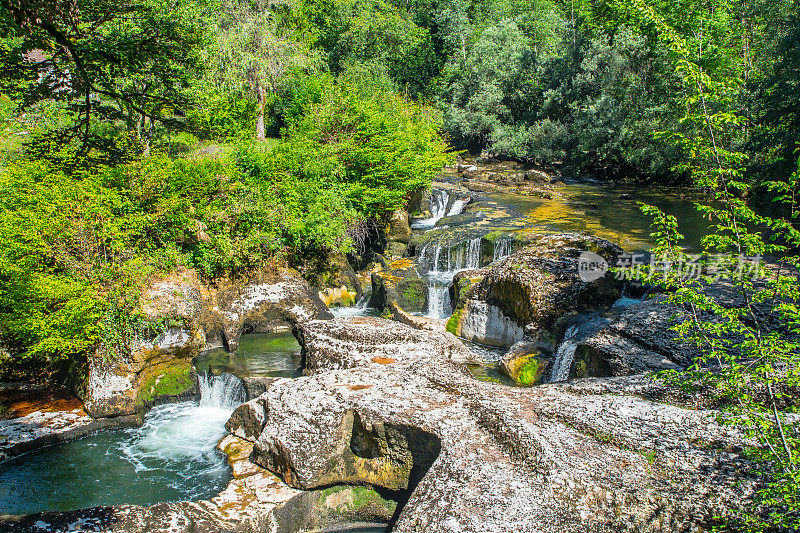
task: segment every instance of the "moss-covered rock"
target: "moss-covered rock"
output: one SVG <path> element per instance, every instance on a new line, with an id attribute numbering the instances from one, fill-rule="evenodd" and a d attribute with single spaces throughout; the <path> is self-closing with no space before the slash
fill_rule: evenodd
<path id="1" fill-rule="evenodd" d="M 411 241 L 412 233 L 409 223 L 408 211 L 402 209 L 398 209 L 391 216 L 386 230 L 388 242 L 394 242 L 407 244 Z"/>
<path id="2" fill-rule="evenodd" d="M 108 417 L 133 414 L 141 411 L 149 405 L 164 399 L 196 394 L 197 388 L 192 362 L 206 344 L 202 329 L 191 330 L 169 329 L 151 340 L 138 343 L 128 354 L 109 355 L 102 346 L 90 360 L 85 399 L 85 409 L 92 417 Z"/>
<path id="3" fill-rule="evenodd" d="M 427 284 L 421 279 L 415 263 L 409 259 L 390 261 L 383 259 L 383 269 L 372 274 L 372 291 L 369 306 L 383 311 L 390 308 L 390 303 L 393 302 L 401 308 L 409 312 L 420 312 L 425 310 L 427 298 Z"/>
<path id="4" fill-rule="evenodd" d="M 517 383 L 528 386 L 539 384 L 546 381 L 551 365 L 551 359 L 543 355 L 537 348 L 537 346 L 527 343 L 521 342 L 513 346 L 500 361 L 499 368 L 503 373 L 507 375 Z"/>
<path id="5" fill-rule="evenodd" d="M 305 491 L 290 500 L 274 513 L 278 526 L 277 530 L 283 533 L 297 533 L 305 531 L 334 531 L 352 524 L 376 523 L 381 524 L 388 523 L 397 508 L 397 502 L 383 497 L 374 489 L 369 487 L 336 485 L 322 490 Z"/>

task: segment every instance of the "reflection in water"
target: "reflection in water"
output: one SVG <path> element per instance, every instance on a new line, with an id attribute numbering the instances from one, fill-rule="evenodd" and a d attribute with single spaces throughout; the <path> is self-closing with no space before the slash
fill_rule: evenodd
<path id="1" fill-rule="evenodd" d="M 648 249 L 654 240 L 650 236 L 652 219 L 640 212 L 639 202 L 655 205 L 668 214 L 675 215 L 679 221 L 679 231 L 686 237 L 685 246 L 691 251 L 699 251 L 701 238 L 708 232 L 709 224 L 694 207 L 695 203 L 703 201 L 701 197 L 694 198 L 665 189 L 630 187 L 581 182 L 571 182 L 554 190 L 559 194 L 547 199 L 507 194 L 493 194 L 487 195 L 502 203 L 518 207 L 525 214 L 528 231 L 542 232 L 553 231 L 582 231 L 615 242 L 628 251 Z"/>
<path id="2" fill-rule="evenodd" d="M 224 371 L 241 377 L 297 377 L 301 375 L 301 361 L 300 346 L 291 332 L 268 334 L 250 334 L 242 335 L 238 348 L 235 352 L 231 353 L 221 348 L 208 351 L 197 357 L 194 363 L 199 373 L 209 369 L 214 375 Z"/>

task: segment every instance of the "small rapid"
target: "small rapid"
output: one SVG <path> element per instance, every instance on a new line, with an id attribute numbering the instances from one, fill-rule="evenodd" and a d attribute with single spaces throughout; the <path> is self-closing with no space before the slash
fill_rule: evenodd
<path id="1" fill-rule="evenodd" d="M 4 462 L 0 471 L 0 509 L 6 514 L 23 514 L 48 511 L 65 511 L 96 506 L 128 504 L 149 505 L 162 502 L 207 499 L 219 493 L 230 480 L 230 470 L 222 453 L 216 449 L 216 444 L 226 433 L 224 426 L 234 408 L 246 399 L 242 381 L 228 374 L 200 377 L 201 400 L 155 406 L 147 413 L 141 426 L 136 428 L 107 430 L 78 440 L 49 446 Z"/>

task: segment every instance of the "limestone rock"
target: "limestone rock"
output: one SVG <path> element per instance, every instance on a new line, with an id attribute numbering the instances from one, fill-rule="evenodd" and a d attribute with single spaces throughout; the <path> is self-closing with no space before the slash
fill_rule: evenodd
<path id="1" fill-rule="evenodd" d="M 254 442 L 262 432 L 266 415 L 264 403 L 259 397 L 257 397 L 238 406 L 233 412 L 225 425 L 226 430 L 230 433 L 242 439 Z"/>
<path id="2" fill-rule="evenodd" d="M 409 312 L 420 312 L 425 310 L 427 295 L 427 284 L 421 279 L 415 263 L 409 259 L 401 259 L 393 261 L 383 261 L 383 268 L 379 271 L 372 273 L 372 292 L 368 306 L 382 311 L 390 309 L 391 302 L 395 302 L 399 307 Z"/>
<path id="3" fill-rule="evenodd" d="M 232 351 L 238 347 L 239 339 L 244 331 L 255 333 L 268 333 L 278 331 L 295 323 L 317 319 L 329 319 L 333 316 L 310 285 L 295 272 L 284 268 L 271 276 L 244 285 L 236 284 L 228 284 L 221 286 L 217 294 L 217 306 L 215 310 L 221 322 L 228 349 Z"/>
<path id="4" fill-rule="evenodd" d="M 645 399 L 653 385 L 645 378 L 579 381 L 528 388 L 515 388 L 473 380 L 463 367 L 421 350 L 407 352 L 405 343 L 376 353 L 367 336 L 365 346 L 357 353 L 351 353 L 362 337 L 362 327 L 350 328 L 338 320 L 305 323 L 301 339 L 315 372 L 310 376 L 275 381 L 262 397 L 268 419 L 253 449 L 252 460 L 281 476 L 290 486 L 307 489 L 343 483 L 366 484 L 393 490 L 408 500 L 397 517 L 393 532 L 441 531 L 478 532 L 690 531 L 706 529 L 713 519 L 748 503 L 758 480 L 746 474 L 748 464 L 738 453 L 743 439 L 733 428 L 716 425 L 713 412 L 661 404 Z"/>
<path id="5" fill-rule="evenodd" d="M 373 488 L 357 486 L 335 486 L 320 490 L 305 491 L 291 499 L 284 505 L 276 510 L 274 514 L 277 524 L 277 530 L 281 533 L 299 533 L 309 531 L 349 531 L 354 524 L 367 526 L 372 524 L 379 526 L 388 523 L 395 511 L 397 503 L 383 498 Z"/>
<path id="6" fill-rule="evenodd" d="M 85 409 L 92 417 L 109 417 L 134 414 L 153 402 L 169 397 L 195 396 L 196 392 L 196 379 L 191 362 L 205 346 L 205 338 L 202 329 L 190 330 L 172 328 L 150 340 L 141 340 L 132 346 L 129 353 L 111 353 L 102 348 L 90 358 L 85 399 Z"/>
<path id="7" fill-rule="evenodd" d="M 441 361 L 466 362 L 475 362 L 475 355 L 463 345 L 461 341 L 451 334 L 419 330 L 398 322 L 374 317 L 354 317 L 322 321 L 314 321 L 295 326 L 294 333 L 301 345 L 305 372 L 311 373 L 324 369 L 348 368 L 367 365 L 379 367 L 385 365 L 402 366 L 415 363 L 420 357 L 430 357 Z"/>
<path id="8" fill-rule="evenodd" d="M 556 322 L 566 314 L 588 311 L 610 306 L 620 295 L 615 281 L 609 274 L 591 282 L 582 282 L 578 273 L 578 259 L 582 251 L 590 251 L 598 254 L 612 264 L 622 249 L 607 241 L 594 237 L 572 233 L 551 235 L 539 235 L 531 238 L 527 246 L 484 270 L 481 281 L 467 292 L 463 306 L 457 307 L 448 330 L 462 337 L 493 346 L 510 346 L 526 337 L 535 338 L 542 334 L 551 334 Z"/>

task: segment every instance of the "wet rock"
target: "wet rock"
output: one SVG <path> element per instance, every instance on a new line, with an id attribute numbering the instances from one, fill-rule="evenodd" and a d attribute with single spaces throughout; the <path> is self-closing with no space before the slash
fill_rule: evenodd
<path id="1" fill-rule="evenodd" d="M 421 279 L 415 263 L 409 259 L 400 259 L 391 262 L 384 260 L 382 269 L 372 273 L 371 279 L 372 283 L 372 292 L 368 306 L 382 311 L 389 310 L 392 302 L 408 312 L 420 312 L 425 309 L 427 297 L 427 284 Z"/>
<path id="2" fill-rule="evenodd" d="M 337 303 L 337 298 L 336 291 L 342 291 L 342 296 L 352 295 L 357 300 L 362 294 L 362 286 L 358 276 L 346 256 L 342 254 L 338 254 L 329 258 L 325 266 L 325 270 L 314 278 L 310 279 L 311 285 L 320 290 L 320 297 L 326 305 L 330 305 L 326 299 L 330 299 L 333 304 Z M 331 293 L 333 293 L 333 297 L 331 300 Z"/>
<path id="3" fill-rule="evenodd" d="M 254 442 L 262 432 L 266 415 L 264 403 L 259 397 L 257 397 L 238 406 L 231 415 L 224 428 L 230 433 L 242 439 Z"/>
<path id="4" fill-rule="evenodd" d="M 661 387 L 642 377 L 618 381 L 581 381 L 530 388 L 512 388 L 473 380 L 462 366 L 419 351 L 412 354 L 393 347 L 395 362 L 377 362 L 368 357 L 370 347 L 351 357 L 352 341 L 340 342 L 338 336 L 348 328 L 331 328 L 331 322 L 305 323 L 301 343 L 325 341 L 325 350 L 315 350 L 315 374 L 293 380 L 277 380 L 262 397 L 268 418 L 251 456 L 255 462 L 277 473 L 291 486 L 306 489 L 343 483 L 372 485 L 396 492 L 404 503 L 392 530 L 400 532 L 437 531 L 483 532 L 676 531 L 704 529 L 715 518 L 747 504 L 758 479 L 746 475 L 747 462 L 736 452 L 743 441 L 733 428 L 715 425 L 712 411 L 684 409 L 647 400 L 649 389 Z"/>
<path id="5" fill-rule="evenodd" d="M 499 364 L 499 369 L 517 383 L 524 385 L 531 385 L 540 384 L 546 380 L 549 374 L 552 363 L 552 358 L 543 356 L 539 346 L 531 343 L 519 342 L 511 347 L 508 352 L 504 355 Z"/>
<path id="6" fill-rule="evenodd" d="M 571 377 L 587 377 L 622 376 L 669 369 L 686 369 L 698 354 L 696 348 L 678 341 L 675 332 L 669 329 L 680 321 L 689 318 L 678 306 L 666 304 L 663 297 L 632 304 L 606 326 L 584 340 L 577 347 L 570 374 Z"/>
<path id="7" fill-rule="evenodd" d="M 612 265 L 621 249 L 608 241 L 590 236 L 572 233 L 531 236 L 527 246 L 484 270 L 482 279 L 466 293 L 463 306 L 458 306 L 447 329 L 462 337 L 493 346 L 510 346 L 527 336 L 532 339 L 553 335 L 557 321 L 565 315 L 588 311 L 610 306 L 620 295 L 617 284 L 610 274 L 590 282 L 581 281 L 578 271 L 578 258 L 583 251 L 595 252 Z"/>
<path id="8" fill-rule="evenodd" d="M 247 399 L 250 400 L 259 396 L 265 392 L 271 382 L 277 378 L 258 376 L 238 376 L 242 381 L 245 388 Z"/>

